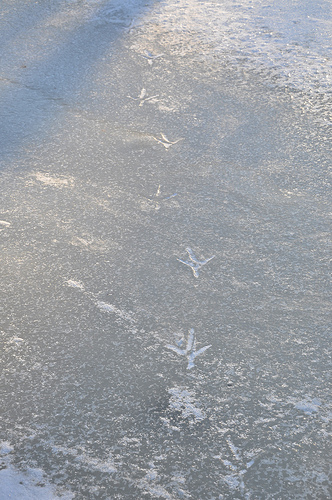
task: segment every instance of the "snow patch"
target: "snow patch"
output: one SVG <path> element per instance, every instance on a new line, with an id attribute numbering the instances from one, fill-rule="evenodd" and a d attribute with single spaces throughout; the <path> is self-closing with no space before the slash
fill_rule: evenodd
<path id="1" fill-rule="evenodd" d="M 2 469 L 0 471 L 0 500 L 56 500 L 61 498 L 63 500 L 71 500 L 75 497 L 72 493 L 55 488 L 48 483 L 42 470 L 31 468 L 23 472 L 16 469 L 10 462 L 10 456 L 14 449 L 7 440 L 0 444 L 0 456 Z"/>

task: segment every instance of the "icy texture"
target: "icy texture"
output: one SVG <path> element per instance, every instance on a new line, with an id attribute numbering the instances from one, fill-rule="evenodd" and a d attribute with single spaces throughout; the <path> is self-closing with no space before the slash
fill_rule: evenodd
<path id="1" fill-rule="evenodd" d="M 0 387 L 1 411 L 0 492 L 11 490 L 17 498 L 57 498 L 63 490 L 76 500 L 146 499 L 323 499 L 331 497 L 329 478 L 331 403 L 328 390 L 330 378 L 330 185 L 331 145 L 329 77 L 330 7 L 327 2 L 198 1 L 38 0 L 10 0 L 1 4 L 0 145 L 1 188 L 0 213 L 0 348 Z"/>
<path id="2" fill-rule="evenodd" d="M 302 90 L 331 91 L 332 79 L 332 64 L 331 60 L 332 28 L 331 3 L 325 0 L 298 1 L 294 0 L 275 0 L 270 2 L 247 0 L 236 2 L 229 0 L 202 1 L 198 0 L 166 0 L 156 3 L 154 10 L 148 21 L 151 27 L 147 31 L 148 35 L 154 29 L 171 36 L 173 49 L 183 56 L 204 53 L 206 58 L 219 54 L 236 65 L 242 65 L 247 68 L 270 72 L 279 80 L 282 85 L 286 84 Z M 183 43 L 185 35 L 189 35 L 189 42 L 187 46 Z"/>

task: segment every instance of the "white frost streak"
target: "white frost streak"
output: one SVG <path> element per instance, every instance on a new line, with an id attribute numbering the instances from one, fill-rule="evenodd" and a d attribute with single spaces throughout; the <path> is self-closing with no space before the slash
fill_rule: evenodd
<path id="1" fill-rule="evenodd" d="M 54 177 L 56 176 L 51 176 L 50 174 L 41 172 L 38 172 L 32 175 L 38 181 L 47 186 L 59 188 L 68 187 L 72 187 L 74 183 L 74 182 L 73 178 L 69 177 L 61 176 Z"/>
<path id="2" fill-rule="evenodd" d="M 96 296 L 93 293 L 86 291 L 84 286 L 82 282 L 73 280 L 68 280 L 64 282 L 68 285 L 67 286 L 81 290 L 84 294 L 86 296 L 97 306 L 100 311 L 113 314 L 118 317 L 133 324 L 135 320 L 131 314 L 124 311 L 111 304 L 102 301 L 96 300 Z"/>
<path id="3" fill-rule="evenodd" d="M 75 288 L 81 289 L 83 291 L 85 290 L 84 285 L 80 282 L 79 282 L 72 280 L 67 280 L 66 283 L 69 286 Z"/>
<path id="4" fill-rule="evenodd" d="M 0 220 L 0 226 L 8 227 L 12 224 L 11 223 L 3 220 Z"/>
<path id="5" fill-rule="evenodd" d="M 114 305 L 100 301 L 97 301 L 96 304 L 99 309 L 104 312 L 108 313 L 112 313 L 124 320 L 134 323 L 134 320 L 130 314 L 122 310 L 115 307 Z"/>

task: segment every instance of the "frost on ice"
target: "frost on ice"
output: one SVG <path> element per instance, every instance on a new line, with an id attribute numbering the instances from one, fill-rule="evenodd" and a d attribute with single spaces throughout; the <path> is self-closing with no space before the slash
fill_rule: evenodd
<path id="1" fill-rule="evenodd" d="M 175 387 L 168 390 L 171 395 L 170 404 L 170 408 L 174 410 L 180 411 L 183 418 L 187 418 L 192 417 L 196 423 L 205 419 L 205 415 L 199 407 L 195 406 L 195 397 L 194 392 L 185 388 Z"/>

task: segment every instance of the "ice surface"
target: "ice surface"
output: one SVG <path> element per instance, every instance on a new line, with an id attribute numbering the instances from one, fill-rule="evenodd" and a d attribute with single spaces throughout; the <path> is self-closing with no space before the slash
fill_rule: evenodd
<path id="1" fill-rule="evenodd" d="M 321 404 L 319 400 L 308 401 L 304 400 L 300 401 L 295 404 L 295 408 L 309 414 L 311 414 L 319 411 L 319 408 Z"/>
<path id="2" fill-rule="evenodd" d="M 150 25 L 171 37 L 173 48 L 184 55 L 191 55 L 196 51 L 200 56 L 203 52 L 206 58 L 218 53 L 236 65 L 243 64 L 246 68 L 269 72 L 275 75 L 282 85 L 286 84 L 305 90 L 330 91 L 332 81 L 331 48 L 332 19 L 330 2 L 323 0 L 311 0 L 304 2 L 275 0 L 271 2 L 245 0 L 237 3 L 230 0 L 220 1 L 179 0 L 158 2 L 149 19 Z M 186 33 L 193 35 L 187 48 L 182 42 Z"/>
<path id="3" fill-rule="evenodd" d="M 3 2 L 0 20 L 1 63 L 0 86 L 1 148 L 0 253 L 0 373 L 1 409 L 0 494 L 21 499 L 70 497 L 78 499 L 143 498 L 202 499 L 331 498 L 329 475 L 331 403 L 328 391 L 330 376 L 329 320 L 330 316 L 330 188 L 328 173 L 331 164 L 330 91 L 330 3 L 325 1 L 175 0 L 56 0 L 44 1 L 15 0 Z"/>

